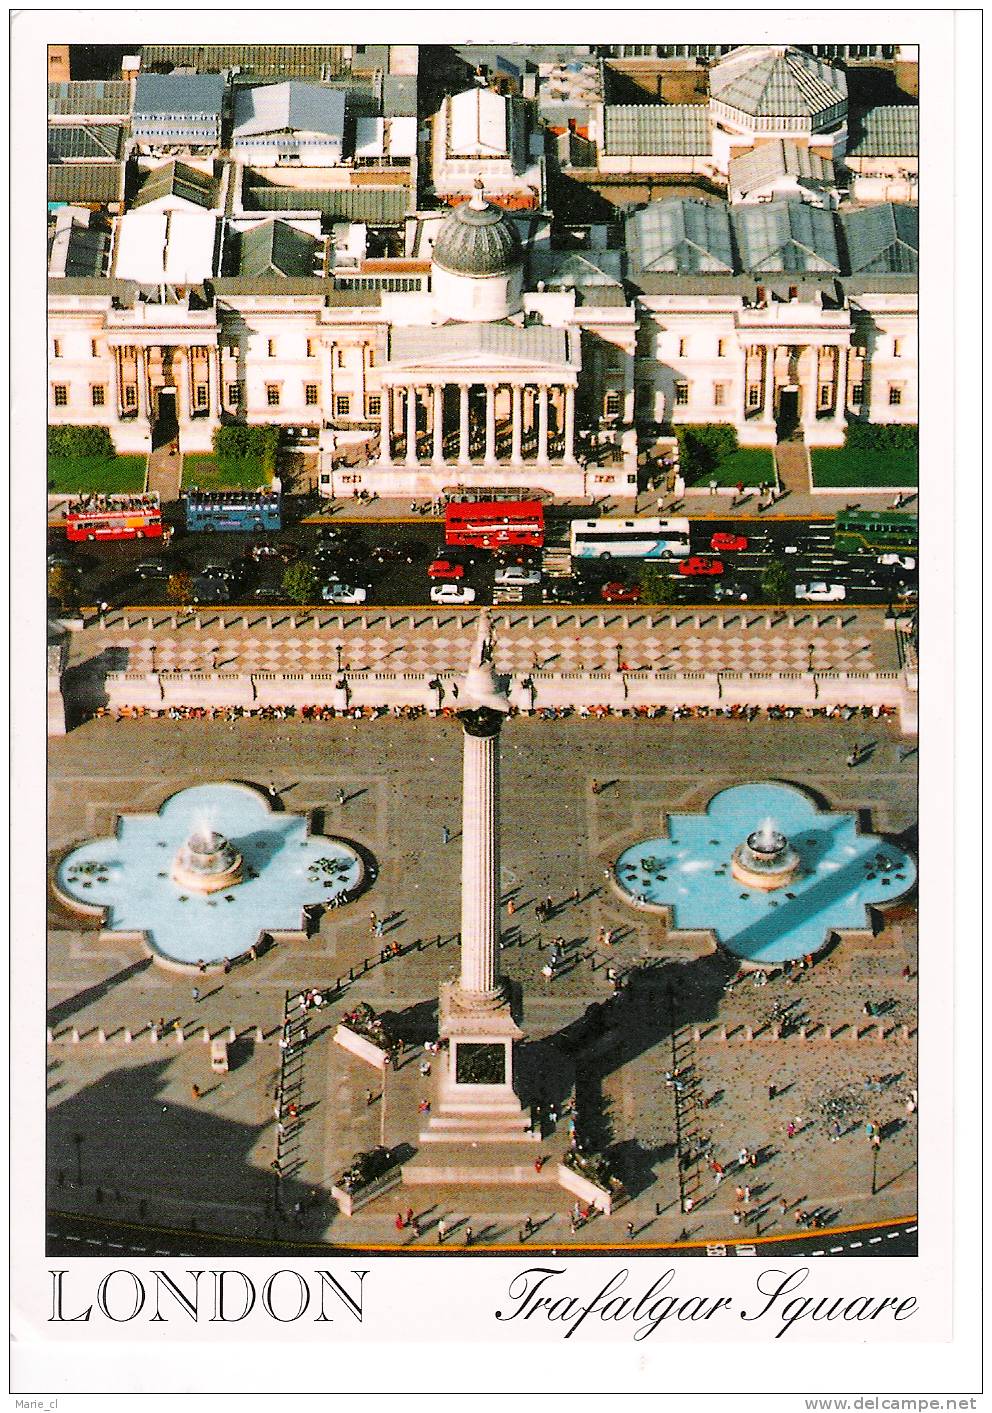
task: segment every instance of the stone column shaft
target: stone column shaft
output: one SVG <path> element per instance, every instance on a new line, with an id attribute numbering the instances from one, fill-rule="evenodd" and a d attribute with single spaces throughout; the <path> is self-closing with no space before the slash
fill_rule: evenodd
<path id="1" fill-rule="evenodd" d="M 495 461 L 496 449 L 495 420 L 495 387 L 491 384 L 486 386 L 485 452 L 484 457 L 486 464 Z"/>
<path id="2" fill-rule="evenodd" d="M 774 375 L 775 349 L 773 345 L 767 345 L 764 350 L 765 363 L 764 370 L 764 385 L 762 410 L 760 421 L 767 423 L 774 421 Z"/>
<path id="3" fill-rule="evenodd" d="M 433 407 L 433 462 L 438 465 L 444 461 L 443 436 L 444 386 L 437 384 L 432 387 Z"/>
<path id="4" fill-rule="evenodd" d="M 836 423 L 843 424 L 846 419 L 848 364 L 848 350 L 842 346 L 837 346 L 836 353 L 835 403 L 832 420 Z"/>
<path id="5" fill-rule="evenodd" d="M 406 388 L 407 405 L 406 410 L 406 455 L 405 459 L 408 466 L 414 466 L 418 464 L 417 449 L 417 401 L 416 390 L 412 385 Z"/>
<path id="6" fill-rule="evenodd" d="M 522 423 L 523 419 L 522 404 L 522 387 L 518 384 L 513 384 L 511 391 L 511 461 L 515 464 L 522 462 Z"/>
<path id="7" fill-rule="evenodd" d="M 548 461 L 549 417 L 549 389 L 545 386 L 540 386 L 538 393 L 538 443 L 537 462 L 545 465 Z"/>
<path id="8" fill-rule="evenodd" d="M 575 388 L 568 385 L 565 389 L 564 412 L 564 461 L 569 462 L 574 461 L 575 401 Z"/>
<path id="9" fill-rule="evenodd" d="M 498 962 L 500 883 L 499 833 L 499 732 L 484 736 L 475 736 L 466 731 L 464 735 L 463 766 L 461 960 L 460 986 L 464 993 L 492 995 L 498 988 Z"/>
<path id="10" fill-rule="evenodd" d="M 380 463 L 386 465 L 392 465 L 391 428 L 391 407 L 392 389 L 385 385 L 382 389 L 380 404 Z"/>
<path id="11" fill-rule="evenodd" d="M 469 389 L 468 384 L 464 384 L 459 387 L 459 462 L 466 465 L 470 460 Z"/>

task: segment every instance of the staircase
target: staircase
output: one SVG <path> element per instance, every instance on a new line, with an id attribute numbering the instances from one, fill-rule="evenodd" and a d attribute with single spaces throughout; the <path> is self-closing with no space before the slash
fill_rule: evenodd
<path id="1" fill-rule="evenodd" d="M 801 439 L 777 442 L 774 453 L 776 470 L 780 491 L 806 495 L 811 494 L 811 470 L 808 449 Z"/>

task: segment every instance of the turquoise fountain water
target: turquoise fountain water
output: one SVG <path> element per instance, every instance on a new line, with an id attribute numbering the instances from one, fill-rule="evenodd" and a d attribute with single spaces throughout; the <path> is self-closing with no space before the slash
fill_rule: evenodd
<path id="1" fill-rule="evenodd" d="M 643 840 L 624 851 L 615 862 L 615 878 L 622 891 L 638 904 L 670 909 L 674 929 L 712 931 L 722 947 L 738 957 L 759 964 L 779 963 L 819 951 L 832 931 L 865 929 L 868 905 L 891 902 L 908 892 L 916 880 L 915 862 L 903 849 L 872 834 L 859 833 L 855 814 L 820 812 L 803 790 L 776 782 L 735 786 L 712 797 L 704 814 L 668 816 L 668 837 Z M 768 891 L 745 885 L 732 873 L 732 858 L 743 842 L 762 840 L 761 829 L 782 836 L 784 845 L 798 856 L 798 863 L 785 884 Z"/>
<path id="2" fill-rule="evenodd" d="M 167 799 L 155 815 L 120 815 L 114 837 L 89 840 L 63 859 L 56 873 L 56 890 L 70 904 L 103 911 L 105 931 L 143 932 L 152 951 L 167 960 L 192 965 L 233 959 L 249 950 L 263 932 L 300 930 L 305 905 L 348 902 L 361 888 L 366 870 L 357 851 L 341 840 L 309 833 L 305 816 L 273 811 L 263 795 L 247 785 L 217 782 L 183 790 Z M 210 892 L 200 886 L 189 867 L 191 844 L 195 853 L 206 842 L 217 843 L 215 867 L 230 869 L 232 858 L 240 855 L 241 865 L 222 886 Z"/>

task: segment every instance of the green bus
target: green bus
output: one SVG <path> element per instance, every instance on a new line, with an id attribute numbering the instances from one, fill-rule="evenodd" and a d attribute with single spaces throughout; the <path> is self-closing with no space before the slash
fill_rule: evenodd
<path id="1" fill-rule="evenodd" d="M 918 528 L 916 517 L 905 512 L 890 510 L 875 511 L 853 510 L 836 513 L 834 524 L 834 548 L 837 553 L 846 554 L 893 552 L 917 556 Z"/>

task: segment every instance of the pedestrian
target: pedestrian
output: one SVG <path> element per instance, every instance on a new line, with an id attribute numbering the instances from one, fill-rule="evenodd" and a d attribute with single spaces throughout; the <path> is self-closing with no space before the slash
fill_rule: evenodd
<path id="1" fill-rule="evenodd" d="M 768 1098 L 769 1102 L 775 1099 L 777 1091 L 776 1086 L 773 1082 L 768 1085 Z"/>
<path id="2" fill-rule="evenodd" d="M 744 1200 L 744 1188 L 739 1185 L 735 1189 L 735 1200 L 739 1203 Z"/>
<path id="3" fill-rule="evenodd" d="M 473 1230 L 471 1226 L 467 1226 L 465 1232 L 465 1246 L 467 1247 L 471 1246 L 473 1237 Z"/>
<path id="4" fill-rule="evenodd" d="M 600 792 L 601 788 L 599 781 L 597 779 L 593 779 L 591 789 L 594 796 L 598 796 Z"/>
<path id="5" fill-rule="evenodd" d="M 749 1154 L 748 1159 L 749 1167 L 756 1168 L 758 1164 L 758 1156 L 757 1152 L 752 1150 Z"/>
<path id="6" fill-rule="evenodd" d="M 418 1221 L 415 1217 L 410 1224 L 415 1238 L 419 1238 L 421 1234 L 421 1228 Z"/>
<path id="7" fill-rule="evenodd" d="M 443 1217 L 439 1219 L 437 1226 L 437 1237 L 438 1245 L 443 1245 L 447 1232 L 447 1225 Z"/>
<path id="8" fill-rule="evenodd" d="M 372 1105 L 375 1097 L 372 1089 L 366 1089 L 366 1101 L 367 1107 Z"/>
<path id="9" fill-rule="evenodd" d="M 741 480 L 737 482 L 735 488 L 736 495 L 735 499 L 739 499 L 743 497 L 744 489 L 744 484 Z"/>
<path id="10" fill-rule="evenodd" d="M 692 1211 L 695 1204 L 694 1198 L 690 1196 L 686 1196 L 684 1199 L 682 1204 L 684 1213 L 688 1214 Z"/>
<path id="11" fill-rule="evenodd" d="M 741 1211 L 737 1208 L 735 1208 L 732 1213 L 733 1221 L 735 1225 L 740 1224 L 742 1215 Z"/>
<path id="12" fill-rule="evenodd" d="M 746 1184 L 743 1190 L 743 1200 L 745 1204 L 750 1204 L 752 1194 L 750 1185 Z"/>
<path id="13" fill-rule="evenodd" d="M 507 902 L 507 912 L 508 916 L 513 916 L 515 911 L 515 906 L 514 901 L 511 897 Z"/>
<path id="14" fill-rule="evenodd" d="M 778 1200 L 778 1205 L 781 1217 L 784 1217 L 788 1210 L 788 1204 L 783 1195 Z"/>
<path id="15" fill-rule="evenodd" d="M 195 1004 L 199 1002 L 201 993 L 199 987 L 195 986 L 192 989 L 192 999 Z"/>
<path id="16" fill-rule="evenodd" d="M 795 1123 L 791 1120 L 789 1120 L 786 1126 L 787 1137 L 791 1139 L 795 1136 L 796 1128 Z"/>
<path id="17" fill-rule="evenodd" d="M 742 1146 L 739 1152 L 738 1159 L 738 1163 L 739 1167 L 743 1167 L 747 1166 L 749 1154 L 746 1146 Z"/>
<path id="18" fill-rule="evenodd" d="M 538 1157 L 534 1162 L 535 1173 L 540 1175 L 545 1161 L 543 1157 Z"/>
<path id="19" fill-rule="evenodd" d="M 394 1224 L 397 1231 L 402 1231 L 405 1226 L 402 1213 L 397 1213 Z"/>
<path id="20" fill-rule="evenodd" d="M 839 1121 L 835 1120 L 832 1126 L 830 1138 L 830 1142 L 838 1142 L 842 1134 L 842 1129 Z"/>
<path id="21" fill-rule="evenodd" d="M 343 788 L 339 788 L 337 792 L 337 802 L 339 806 L 343 806 L 346 800 L 346 794 Z"/>
<path id="22" fill-rule="evenodd" d="M 202 1091 L 198 1085 L 194 1083 L 191 1088 L 191 1093 L 193 1101 L 197 1101 L 200 1099 Z"/>
<path id="23" fill-rule="evenodd" d="M 716 478 L 712 478 L 709 483 L 709 491 L 711 496 L 716 496 L 718 487 L 718 482 Z"/>
<path id="24" fill-rule="evenodd" d="M 450 841 L 450 829 L 446 826 L 442 826 L 442 844 L 447 845 Z"/>
<path id="25" fill-rule="evenodd" d="M 627 1221 L 626 1228 L 628 1239 L 632 1239 L 634 1235 L 634 1225 L 633 1221 Z"/>
<path id="26" fill-rule="evenodd" d="M 871 1141 L 875 1132 L 875 1125 L 870 1120 L 865 1123 L 864 1130 L 869 1142 Z"/>
<path id="27" fill-rule="evenodd" d="M 533 1233 L 534 1225 L 532 1220 L 529 1215 L 525 1218 L 524 1226 L 524 1230 L 527 1236 L 529 1236 Z"/>

